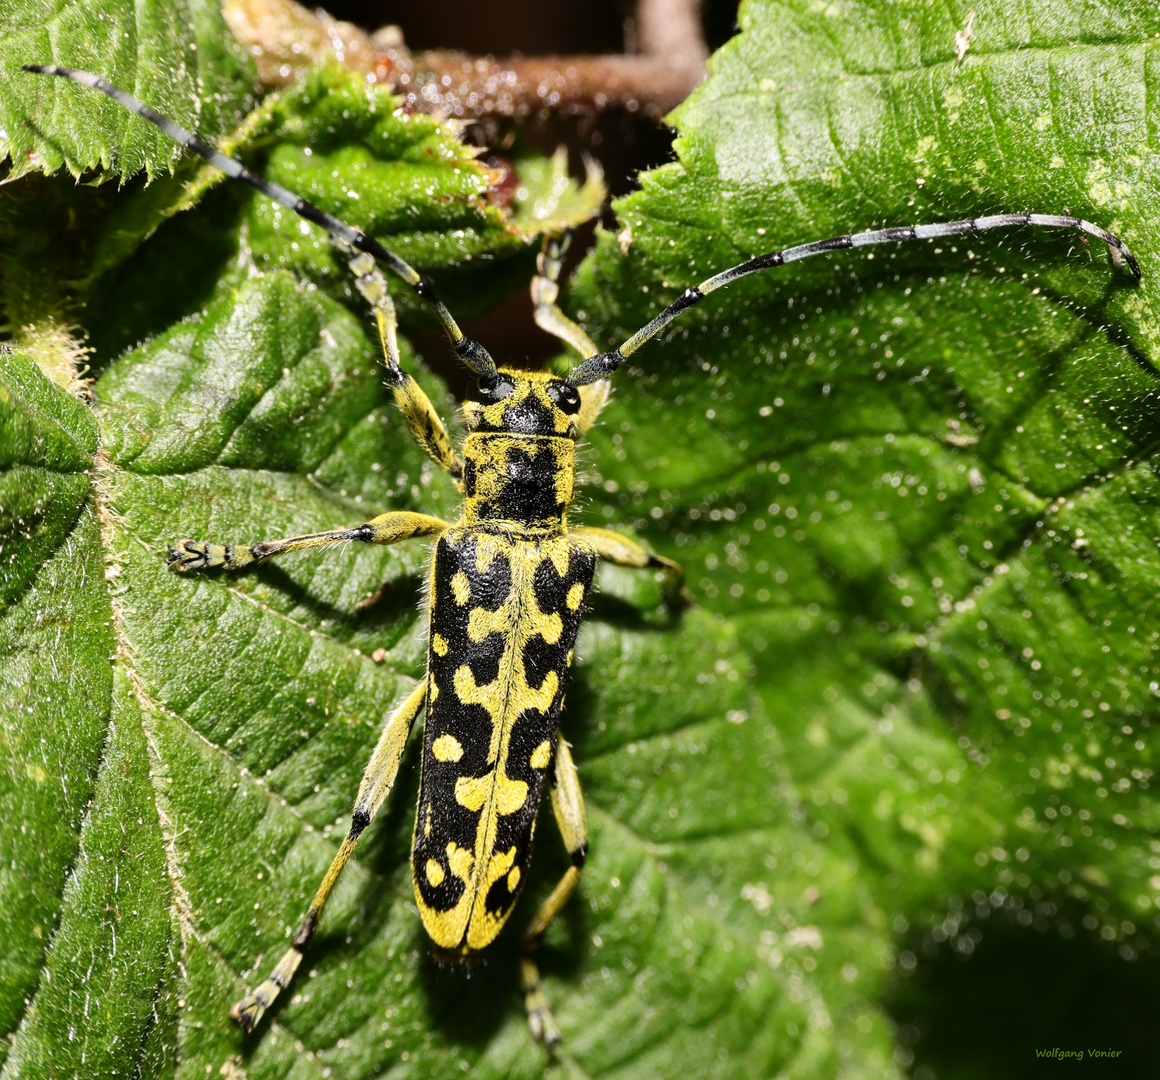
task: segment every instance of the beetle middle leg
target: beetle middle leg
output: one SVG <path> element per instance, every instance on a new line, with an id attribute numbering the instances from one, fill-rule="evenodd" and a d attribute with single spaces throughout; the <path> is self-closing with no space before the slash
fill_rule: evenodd
<path id="1" fill-rule="evenodd" d="M 595 550 L 598 557 L 621 566 L 643 569 L 649 568 L 661 570 L 665 577 L 666 589 L 670 601 L 687 605 L 693 603 L 692 595 L 686 587 L 683 568 L 675 561 L 656 554 L 634 540 L 613 531 L 595 527 L 581 526 L 569 531 L 569 537 L 580 538 Z"/>
<path id="2" fill-rule="evenodd" d="M 399 365 L 396 312 L 382 275 L 370 254 L 360 253 L 348 259 L 360 293 L 371 304 L 377 327 L 389 384 L 412 437 L 426 455 L 461 485 L 462 465 L 446 427 L 424 390 Z M 206 569 L 221 566 L 234 570 L 283 553 L 355 541 L 377 544 L 391 544 L 415 537 L 439 535 L 449 524 L 426 514 L 390 511 L 358 526 L 245 545 L 220 544 L 183 540 L 169 548 L 169 564 L 179 571 Z M 335 244 L 349 256 L 351 249 L 345 242 Z"/>
<path id="3" fill-rule="evenodd" d="M 535 958 L 545 933 L 578 884 L 585 861 L 588 847 L 588 831 L 585 809 L 577 771 L 568 745 L 558 731 L 550 793 L 554 816 L 572 863 L 540 908 L 525 934 L 521 967 L 521 978 L 529 1027 L 534 1038 L 550 1048 L 560 1043 L 560 1034 L 542 989 L 539 971 Z"/>
<path id="4" fill-rule="evenodd" d="M 353 811 L 351 827 L 329 867 L 289 948 L 264 982 L 231 1007 L 231 1016 L 248 1030 L 253 1028 L 281 991 L 289 984 L 299 965 L 337 880 L 353 853 L 359 837 L 384 803 L 393 785 L 410 731 L 426 700 L 428 677 L 424 677 L 388 719 L 364 773 Z"/>
<path id="5" fill-rule="evenodd" d="M 179 571 L 199 570 L 224 566 L 229 569 L 237 569 L 285 553 L 351 542 L 389 545 L 416 537 L 437 536 L 449 527 L 448 523 L 432 516 L 408 511 L 387 512 L 353 528 L 332 530 L 282 539 L 263 541 L 251 545 L 219 544 L 188 540 L 180 541 L 169 548 L 169 564 Z"/>

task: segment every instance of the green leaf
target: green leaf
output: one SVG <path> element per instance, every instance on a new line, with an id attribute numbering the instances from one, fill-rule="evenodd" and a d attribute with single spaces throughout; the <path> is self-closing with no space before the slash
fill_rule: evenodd
<path id="1" fill-rule="evenodd" d="M 360 773 L 386 714 L 422 673 L 425 552 L 419 545 L 297 558 L 238 574 L 172 575 L 164 549 L 181 537 L 242 542 L 354 523 L 391 508 L 455 515 L 455 489 L 410 443 L 384 388 L 364 313 L 322 239 L 231 186 L 102 194 L 73 276 L 101 371 L 92 400 L 74 398 L 13 351 L 0 368 L 4 594 L 2 909 L 12 917 L 0 953 L 7 1076 L 93 1074 L 299 1076 L 838 1076 L 891 1076 L 910 1059 L 886 1010 L 922 942 L 968 956 L 994 919 L 1093 928 L 1125 957 L 1154 947 L 1158 808 L 1152 796 L 1156 581 L 1155 248 L 1154 10 L 1123 4 L 1103 22 L 1057 1 L 980 9 L 964 62 L 953 51 L 968 12 L 917 4 L 812 6 L 768 1 L 743 8 L 741 34 L 712 60 L 713 75 L 677 115 L 679 161 L 644 177 L 570 290 L 572 313 L 609 349 L 697 280 L 768 249 L 862 228 L 1022 209 L 1080 214 L 1122 233 L 1142 261 L 1144 282 L 1131 287 L 1069 234 L 1020 230 L 806 261 L 722 289 L 634 357 L 596 430 L 576 520 L 633 532 L 685 565 L 698 607 L 673 615 L 650 576 L 606 566 L 580 641 L 565 723 L 588 800 L 592 850 L 580 891 L 548 934 L 541 967 L 566 1043 L 555 1063 L 529 1041 L 518 990 L 519 926 L 503 934 L 472 979 L 432 961 L 413 910 L 407 864 L 419 754 L 410 746 L 395 794 L 363 840 L 294 985 L 254 1036 L 244 1037 L 226 1011 L 277 960 L 346 828 Z M 451 294 L 489 290 L 528 250 L 505 217 L 478 200 L 486 184 L 429 120 L 399 119 L 330 72 L 268 103 L 238 132 L 242 151 L 279 179 L 405 248 Z M 513 922 L 525 923 L 568 864 L 546 814 L 531 881 Z M 50 310 L 46 275 L 5 281 L 11 312 Z M 987 1060 L 990 1075 L 1025 1075 L 1030 1042 Z M 1034 996 L 1024 995 L 1030 1030 L 1068 1037 Z M 445 413 L 448 396 L 408 350 L 403 359 Z M 41 242 L 60 241 L 60 219 L 43 218 Z M 75 115 L 42 139 L 63 146 Z M 528 168 L 530 195 L 553 189 Z M 199 201 L 157 228 L 165 209 Z"/>
<path id="2" fill-rule="evenodd" d="M 100 268 L 109 246 L 132 250 L 141 233 L 157 227 L 160 211 L 177 197 L 181 186 L 162 179 L 142 200 L 149 210 L 145 224 L 125 230 L 124 212 L 115 224 L 113 242 L 100 234 L 110 214 L 111 195 L 66 182 L 37 180 L 34 173 L 65 168 L 75 177 L 97 170 L 99 180 L 115 174 L 126 178 L 144 169 L 151 178 L 169 171 L 182 154 L 164 135 L 103 96 L 54 78 L 24 73 L 21 65 L 54 63 L 95 71 L 146 99 L 175 120 L 213 139 L 234 126 L 252 102 L 249 61 L 227 30 L 217 5 L 159 0 L 56 4 L 45 0 L 8 0 L 0 5 L 0 79 L 5 89 L 0 98 L 0 170 L 8 181 L 24 176 L 27 181 L 0 201 L 0 282 L 8 327 L 25 327 L 63 318 L 74 297 L 74 284 Z M 115 235 L 127 231 L 131 240 Z"/>
<path id="3" fill-rule="evenodd" d="M 1071 934 L 1077 912 L 1127 959 L 1152 947 L 1158 926 L 1157 803 L 1152 795 L 1157 635 L 1149 628 L 1157 570 L 1155 370 L 1155 182 L 1144 162 L 1156 137 L 1145 94 L 1154 61 L 1155 8 L 1128 4 L 1093 32 L 1077 6 L 1037 4 L 1030 19 L 996 4 L 980 14 L 965 62 L 955 64 L 955 11 L 914 3 L 873 15 L 856 2 L 818 13 L 804 4 L 748 5 L 739 36 L 712 61 L 714 75 L 676 116 L 680 162 L 642 177 L 643 190 L 617 205 L 624 231 L 603 237 L 571 300 L 601 348 L 622 340 L 697 279 L 766 250 L 860 229 L 1008 211 L 1071 212 L 1119 232 L 1144 259 L 1144 282 L 1133 288 L 1072 236 L 1024 230 L 812 260 L 748 279 L 714 295 L 637 356 L 595 439 L 600 470 L 593 509 L 611 524 L 629 523 L 687 566 L 693 590 L 733 623 L 752 663 L 767 722 L 775 726 L 803 835 L 824 838 L 812 918 L 823 944 L 810 978 L 842 1039 L 832 1049 L 847 1068 L 860 1056 L 853 1003 L 881 999 L 901 927 L 933 928 L 963 956 L 976 946 L 977 921 L 993 909 Z M 719 887 L 757 906 L 751 941 L 782 941 L 799 887 L 775 867 L 737 853 Z M 842 888 L 822 884 L 829 868 L 851 868 L 866 898 L 860 942 L 840 936 L 850 924 Z M 1023 1076 L 1029 1033 L 996 1051 L 988 1072 Z M 1028 1006 L 1025 1030 L 1075 1042 L 1059 1017 Z M 985 1030 L 986 1011 L 951 1022 Z"/>
<path id="4" fill-rule="evenodd" d="M 97 168 L 128 177 L 146 168 L 151 175 L 171 167 L 182 154 L 161 132 L 138 122 L 112 101 L 51 78 L 30 78 L 20 69 L 23 64 L 56 64 L 93 71 L 144 99 L 178 123 L 212 139 L 232 127 L 249 98 L 246 82 L 250 69 L 243 51 L 227 30 L 218 5 L 168 0 L 86 0 L 62 5 L 51 0 L 7 0 L 0 8 L 0 77 L 6 89 L 0 104 L 0 157 L 9 156 L 12 177 L 37 169 L 54 172 L 64 166 L 74 177 Z"/>

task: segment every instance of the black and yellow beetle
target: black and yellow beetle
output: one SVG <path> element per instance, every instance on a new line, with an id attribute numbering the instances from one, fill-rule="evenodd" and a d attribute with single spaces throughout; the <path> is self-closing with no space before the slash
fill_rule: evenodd
<path id="1" fill-rule="evenodd" d="M 415 897 L 426 931 L 439 950 L 463 958 L 494 941 L 513 908 L 528 868 L 534 827 L 545 780 L 549 781 L 553 809 L 572 862 L 526 931 L 522 979 L 532 1035 L 551 1047 L 560 1036 L 541 991 L 534 955 L 544 932 L 578 884 L 587 849 L 587 829 L 577 770 L 557 727 L 582 610 L 598 559 L 665 572 L 678 596 L 683 589 L 680 566 L 611 531 L 569 525 L 576 443 L 598 418 L 613 372 L 672 319 L 714 290 L 745 275 L 824 252 L 912 239 L 941 238 L 1017 224 L 1079 229 L 1107 243 L 1114 265 L 1139 278 L 1137 262 L 1119 237 L 1075 217 L 1024 213 L 869 231 L 801 245 L 756 257 L 693 287 L 611 353 L 601 352 L 556 305 L 562 245 L 548 241 L 533 286 L 537 322 L 579 352 L 582 360 L 563 378 L 498 366 L 484 347 L 464 335 L 427 280 L 387 248 L 280 186 L 259 177 L 97 76 L 54 66 L 29 66 L 24 70 L 66 77 L 107 94 L 219 168 L 324 229 L 347 253 L 360 290 L 376 316 L 390 386 L 414 440 L 457 483 L 465 503 L 456 523 L 413 512 L 389 512 L 356 527 L 242 546 L 181 540 L 169 553 L 174 569 L 237 568 L 284 553 L 345 542 L 389 544 L 416 537 L 432 537 L 426 674 L 388 719 L 362 779 L 349 830 L 287 951 L 266 980 L 232 1008 L 235 1019 L 252 1028 L 293 976 L 341 871 L 392 787 L 411 726 L 426 711 L 421 784 L 411 856 Z M 399 365 L 394 307 L 375 261 L 383 263 L 432 308 L 461 360 L 477 375 L 478 398 L 463 407 L 468 433 L 458 451 L 428 397 Z"/>

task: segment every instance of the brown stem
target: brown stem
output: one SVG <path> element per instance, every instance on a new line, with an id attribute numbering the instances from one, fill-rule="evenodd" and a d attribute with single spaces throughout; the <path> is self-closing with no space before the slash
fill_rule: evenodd
<path id="1" fill-rule="evenodd" d="M 701 0 L 638 0 L 637 17 L 642 55 L 665 61 L 689 72 L 696 72 L 697 80 L 703 75 L 708 53 L 704 39 L 700 19 Z"/>
<path id="2" fill-rule="evenodd" d="M 409 64 L 399 64 L 391 75 L 392 90 L 405 95 L 415 108 L 445 116 L 473 120 L 489 117 L 522 119 L 539 114 L 572 115 L 618 109 L 661 116 L 681 102 L 700 79 L 700 69 L 692 70 L 649 56 L 585 56 L 506 59 L 502 61 L 434 51 L 416 55 Z"/>
<path id="3" fill-rule="evenodd" d="M 684 99 L 703 76 L 706 52 L 699 21 L 700 0 L 640 0 L 636 24 L 643 55 L 621 55 L 496 59 L 442 51 L 409 53 L 397 28 L 388 26 L 372 35 L 321 12 L 311 12 L 293 0 L 226 0 L 224 11 L 236 36 L 254 54 L 263 83 L 282 86 L 297 79 L 309 65 L 328 55 L 404 96 L 410 108 L 464 120 L 589 115 L 616 108 L 660 117 Z"/>

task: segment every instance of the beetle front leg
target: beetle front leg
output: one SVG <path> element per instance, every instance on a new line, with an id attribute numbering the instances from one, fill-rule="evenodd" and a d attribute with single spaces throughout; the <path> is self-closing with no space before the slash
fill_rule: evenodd
<path id="1" fill-rule="evenodd" d="M 599 350 L 581 327 L 565 315 L 558 305 L 559 291 L 558 280 L 563 267 L 563 259 L 570 243 L 570 236 L 559 237 L 547 235 L 537 262 L 537 276 L 532 280 L 531 293 L 534 306 L 534 318 L 539 327 L 569 345 L 579 353 L 582 360 L 597 354 Z M 611 382 L 605 379 L 580 387 L 581 409 L 576 418 L 577 431 L 582 435 L 594 424 L 609 395 Z"/>
<path id="2" fill-rule="evenodd" d="M 375 317 L 390 387 L 413 439 L 428 457 L 460 485 L 463 467 L 445 424 L 428 397 L 412 376 L 401 369 L 397 333 L 397 316 L 395 307 L 382 274 L 372 256 L 361 251 L 349 259 L 348 264 L 355 276 L 357 288 L 371 306 Z M 338 242 L 339 249 L 351 256 L 351 247 L 346 243 Z"/>

